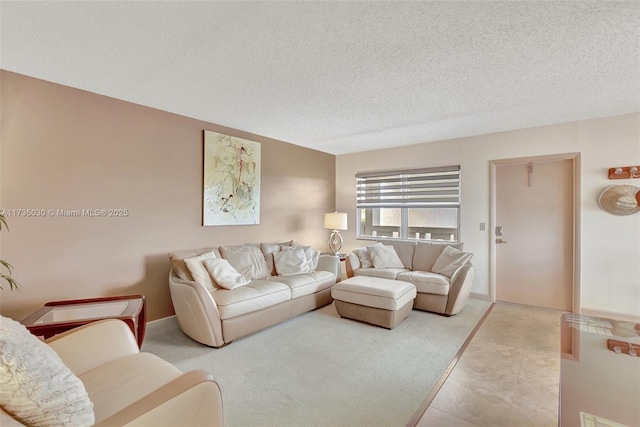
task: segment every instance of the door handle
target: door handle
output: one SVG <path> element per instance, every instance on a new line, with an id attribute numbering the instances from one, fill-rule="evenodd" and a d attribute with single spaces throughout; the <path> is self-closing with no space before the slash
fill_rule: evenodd
<path id="1" fill-rule="evenodd" d="M 501 238 L 497 238 L 496 241 L 497 244 L 504 244 L 509 243 Z"/>

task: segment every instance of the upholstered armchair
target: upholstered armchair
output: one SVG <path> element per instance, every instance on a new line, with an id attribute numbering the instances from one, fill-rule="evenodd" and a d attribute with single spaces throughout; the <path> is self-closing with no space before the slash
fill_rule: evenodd
<path id="1" fill-rule="evenodd" d="M 119 320 L 98 321 L 56 336 L 43 343 L 12 319 L 1 317 L 0 322 L 2 343 L 0 349 L 0 426 L 36 425 L 157 426 L 221 426 L 223 422 L 222 396 L 218 385 L 206 371 L 194 371 L 184 373 L 169 363 L 152 354 L 139 351 L 135 338 L 126 324 Z"/>

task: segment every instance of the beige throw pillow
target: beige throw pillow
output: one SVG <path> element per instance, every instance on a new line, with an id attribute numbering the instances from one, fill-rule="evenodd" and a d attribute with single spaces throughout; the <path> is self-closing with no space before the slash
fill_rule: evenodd
<path id="1" fill-rule="evenodd" d="M 280 243 L 260 243 L 260 248 L 266 261 L 272 276 L 277 274 L 273 260 L 273 254 L 285 248 L 292 246 L 293 240 L 289 241 Z"/>
<path id="2" fill-rule="evenodd" d="M 183 259 L 194 281 L 201 284 L 210 291 L 217 289 L 215 285 L 212 281 L 209 273 L 203 264 L 203 261 L 209 259 L 215 259 L 216 256 L 213 250 L 197 256 Z"/>
<path id="3" fill-rule="evenodd" d="M 260 248 L 256 245 L 244 245 L 240 246 L 224 246 L 220 247 L 220 252 L 223 258 L 227 260 L 246 280 L 250 281 L 271 276 L 271 271 Z"/>
<path id="4" fill-rule="evenodd" d="M 204 266 L 214 280 L 220 287 L 231 290 L 245 285 L 251 283 L 231 266 L 227 260 L 223 259 L 207 259 L 202 262 Z"/>
<path id="5" fill-rule="evenodd" d="M 432 272 L 444 275 L 451 278 L 462 266 L 472 258 L 473 254 L 461 251 L 450 246 L 446 246 L 433 266 Z"/>
<path id="6" fill-rule="evenodd" d="M 0 390 L 0 407 L 24 425 L 53 427 L 62 426 L 89 426 L 94 424 L 95 418 L 92 404 L 81 380 L 72 373 L 54 350 L 29 332 L 23 325 L 9 318 L 0 316 Z"/>
<path id="7" fill-rule="evenodd" d="M 412 270 L 417 271 L 422 271 L 431 272 L 436 261 L 441 254 L 445 247 L 450 246 L 459 250 L 463 250 L 463 243 L 452 243 L 430 242 L 426 242 L 418 241 L 415 248 L 412 263 Z"/>
<path id="8" fill-rule="evenodd" d="M 355 249 L 353 252 L 357 255 L 360 262 L 361 268 L 371 268 L 374 266 L 369 252 L 368 248 L 379 246 L 383 246 L 383 244 L 379 242 L 375 243 L 375 244 L 362 248 Z"/>
<path id="9" fill-rule="evenodd" d="M 302 247 L 291 247 L 273 254 L 276 271 L 279 276 L 287 276 L 311 272 L 309 262 Z"/>
<path id="10" fill-rule="evenodd" d="M 194 279 L 188 269 L 184 261 L 187 258 L 197 256 L 209 251 L 214 250 L 211 248 L 201 248 L 203 249 L 187 250 L 181 250 L 172 252 L 168 254 L 168 256 L 172 264 L 172 266 L 175 272 L 180 279 L 188 281 L 193 281 Z"/>
<path id="11" fill-rule="evenodd" d="M 393 246 L 386 246 L 372 246 L 368 248 L 373 264 L 374 268 L 405 268 L 402 262 L 398 256 L 396 251 Z"/>

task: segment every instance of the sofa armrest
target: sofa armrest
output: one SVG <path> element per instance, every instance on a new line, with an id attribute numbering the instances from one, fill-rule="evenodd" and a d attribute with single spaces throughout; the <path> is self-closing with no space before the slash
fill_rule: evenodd
<path id="1" fill-rule="evenodd" d="M 357 255 L 353 252 L 350 252 L 345 258 L 345 265 L 347 277 L 349 278 L 354 276 L 354 271 L 360 268 L 361 266 L 360 261 Z"/>
<path id="2" fill-rule="evenodd" d="M 194 281 L 186 281 L 181 279 L 171 270 L 169 277 L 169 286 L 173 305 L 177 320 L 183 332 L 193 339 L 206 345 L 217 347 L 224 345 L 224 340 L 222 330 L 222 323 L 217 305 L 210 292 L 202 285 Z"/>
<path id="3" fill-rule="evenodd" d="M 340 267 L 340 261 L 336 256 L 332 255 L 320 255 L 318 260 L 318 264 L 316 270 L 317 271 L 327 271 L 335 275 L 337 281 L 341 274 Z"/>
<path id="4" fill-rule="evenodd" d="M 448 296 L 447 305 L 444 314 L 451 315 L 457 314 L 467 303 L 472 288 L 474 273 L 474 268 L 471 263 L 467 263 L 451 278 L 451 284 Z"/>
<path id="5" fill-rule="evenodd" d="M 193 370 L 162 386 L 136 402 L 96 424 L 97 427 L 116 426 L 223 426 L 223 407 L 222 396 L 218 385 L 210 374 L 201 370 Z"/>
<path id="6" fill-rule="evenodd" d="M 47 344 L 55 350 L 67 367 L 76 375 L 81 375 L 107 362 L 118 359 L 127 355 L 139 353 L 139 349 L 135 337 L 126 323 L 117 319 L 107 319 L 90 323 L 70 330 L 46 340 Z"/>

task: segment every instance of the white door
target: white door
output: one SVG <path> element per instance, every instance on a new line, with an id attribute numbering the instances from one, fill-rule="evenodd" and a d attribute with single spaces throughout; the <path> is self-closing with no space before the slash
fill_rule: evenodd
<path id="1" fill-rule="evenodd" d="M 496 227 L 492 234 L 496 240 L 496 300 L 563 310 L 572 312 L 574 259 L 573 250 L 573 175 L 573 159 L 514 164 L 496 164 Z"/>

